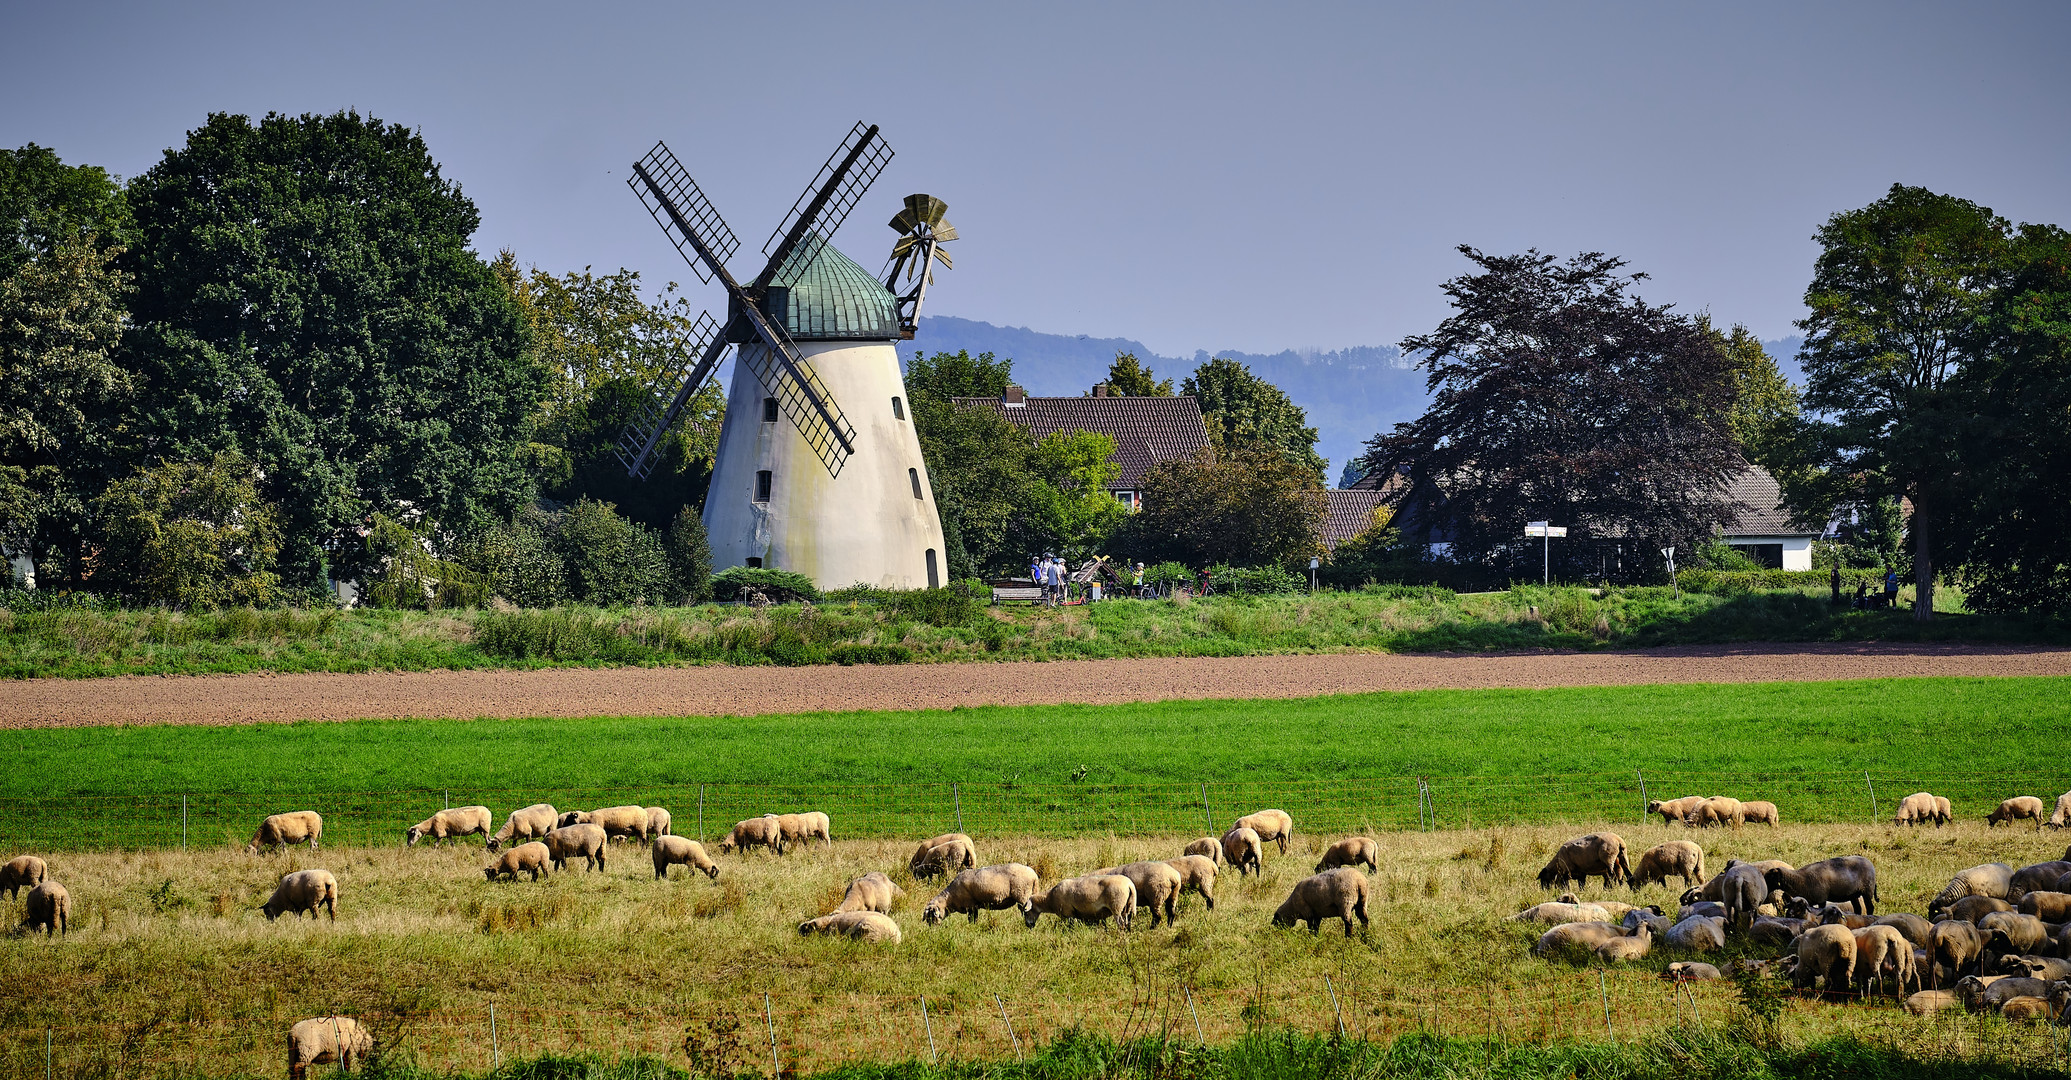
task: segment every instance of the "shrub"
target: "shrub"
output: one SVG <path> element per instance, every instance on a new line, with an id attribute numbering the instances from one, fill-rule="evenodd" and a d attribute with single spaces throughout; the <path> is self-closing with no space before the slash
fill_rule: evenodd
<path id="1" fill-rule="evenodd" d="M 604 606 L 622 606 L 663 602 L 672 585 L 672 567 L 660 541 L 650 530 L 617 514 L 615 504 L 584 499 L 562 512 L 557 547 L 567 569 L 571 594 L 577 601 Z"/>
<path id="2" fill-rule="evenodd" d="M 1220 592 L 1236 595 L 1275 595 L 1302 592 L 1307 590 L 1307 577 L 1273 566 L 1246 568 L 1219 565 L 1211 568 L 1214 587 Z"/>
<path id="3" fill-rule="evenodd" d="M 1145 584 L 1156 586 L 1185 585 L 1193 583 L 1196 579 L 1194 572 L 1184 563 L 1173 561 L 1166 561 L 1147 567 L 1145 573 Z"/>
<path id="4" fill-rule="evenodd" d="M 1725 595 L 1734 595 L 1769 590 L 1792 590 L 1829 587 L 1832 569 L 1804 571 L 1761 569 L 1752 571 L 1680 570 L 1677 575 L 1678 584 L 1684 591 Z M 1874 590 L 1881 587 L 1882 573 L 1875 570 L 1841 570 L 1841 580 L 1844 593 L 1851 593 L 1858 582 L 1865 582 Z"/>
<path id="5" fill-rule="evenodd" d="M 102 569 L 131 595 L 145 604 L 192 608 L 272 603 L 279 583 L 271 568 L 280 548 L 274 508 L 259 498 L 255 470 L 241 455 L 221 452 L 208 462 L 162 463 L 112 483 L 94 502 L 103 527 Z"/>
<path id="6" fill-rule="evenodd" d="M 426 536 L 387 516 L 376 513 L 366 539 L 368 552 L 380 573 L 370 576 L 362 595 L 370 605 L 387 608 L 424 609 L 478 606 L 489 598 L 490 578 L 457 562 L 438 558 Z"/>
<path id="7" fill-rule="evenodd" d="M 818 599 L 820 595 L 810 578 L 798 573 L 770 568 L 732 567 L 711 576 L 712 597 L 719 600 L 741 599 L 745 591 L 759 592 L 772 602 L 793 602 Z"/>
<path id="8" fill-rule="evenodd" d="M 686 505 L 670 523 L 662 541 L 668 557 L 674 594 L 670 599 L 676 603 L 692 604 L 704 601 L 710 597 L 712 570 L 708 536 L 699 514 L 695 508 Z"/>

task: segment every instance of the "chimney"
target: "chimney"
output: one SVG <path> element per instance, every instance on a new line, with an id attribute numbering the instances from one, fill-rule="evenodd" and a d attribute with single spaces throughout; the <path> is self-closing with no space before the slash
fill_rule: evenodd
<path id="1" fill-rule="evenodd" d="M 1005 407 L 1012 408 L 1026 407 L 1027 393 L 1023 387 L 1010 384 L 1006 388 L 1002 396 L 1002 402 Z"/>
<path id="2" fill-rule="evenodd" d="M 1101 384 L 1095 384 L 1092 390 L 1092 396 L 1096 398 L 1104 398 L 1109 396 L 1109 388 L 1108 384 L 1103 383 Z"/>

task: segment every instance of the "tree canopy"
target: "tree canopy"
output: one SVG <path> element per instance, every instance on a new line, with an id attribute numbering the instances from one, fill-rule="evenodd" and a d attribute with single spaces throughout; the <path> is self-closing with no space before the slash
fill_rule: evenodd
<path id="1" fill-rule="evenodd" d="M 905 375 L 909 405 L 945 536 L 945 560 L 952 579 L 1013 567 L 1027 553 L 1010 548 L 1011 528 L 1028 501 L 1029 487 L 1034 479 L 1030 458 L 1034 451 L 1033 439 L 994 409 L 957 407 L 951 399 L 962 397 L 998 399 L 1012 380 L 1012 360 L 961 351 L 924 357 L 916 354 Z"/>
<path id="2" fill-rule="evenodd" d="M 1183 383 L 1182 392 L 1197 399 L 1212 442 L 1219 444 L 1248 440 L 1270 446 L 1287 456 L 1291 463 L 1311 469 L 1320 483 L 1329 464 L 1314 451 L 1319 435 L 1317 429 L 1306 425 L 1306 414 L 1280 388 L 1253 374 L 1247 366 L 1227 358 L 1213 358 L 1199 366 Z"/>
<path id="3" fill-rule="evenodd" d="M 1128 519 L 1121 538 L 1131 556 L 1150 562 L 1173 560 L 1197 567 L 1221 563 L 1244 567 L 1301 565 L 1320 550 L 1318 537 L 1329 503 L 1316 475 L 1275 448 L 1259 442 L 1237 442 L 1190 457 L 1167 459 L 1150 468 L 1143 479 L 1143 507 Z"/>
<path id="4" fill-rule="evenodd" d="M 1111 393 L 1124 396 L 1174 397 L 1174 384 L 1172 379 L 1157 380 L 1153 371 L 1143 365 L 1133 353 L 1119 352 L 1109 368 L 1106 383 Z"/>

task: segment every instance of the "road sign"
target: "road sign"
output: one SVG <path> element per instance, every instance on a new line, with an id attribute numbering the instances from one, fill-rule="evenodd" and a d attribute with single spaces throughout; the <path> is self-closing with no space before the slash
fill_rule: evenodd
<path id="1" fill-rule="evenodd" d="M 1567 535 L 1567 527 L 1551 526 L 1544 522 L 1533 522 L 1526 525 L 1524 535 L 1529 538 L 1550 537 L 1560 538 Z"/>
<path id="2" fill-rule="evenodd" d="M 1526 523 L 1524 534 L 1526 538 L 1542 538 L 1542 584 L 1550 584 L 1550 538 L 1564 538 L 1567 534 L 1567 527 L 1553 526 L 1547 521 L 1535 521 Z"/>

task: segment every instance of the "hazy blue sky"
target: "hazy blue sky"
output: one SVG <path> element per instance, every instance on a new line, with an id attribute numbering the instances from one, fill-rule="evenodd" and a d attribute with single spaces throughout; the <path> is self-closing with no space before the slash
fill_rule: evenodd
<path id="1" fill-rule="evenodd" d="M 625 187 L 628 164 L 658 138 L 669 141 L 744 239 L 743 263 L 855 120 L 879 122 L 899 156 L 837 240 L 851 256 L 876 270 L 894 235 L 883 225 L 909 191 L 940 194 L 964 236 L 929 311 L 1065 333 L 1137 337 L 1160 353 L 1388 343 L 1444 317 L 1439 283 L 1465 267 L 1453 247 L 1613 251 L 1655 277 L 1644 293 L 1776 337 L 1790 333 L 1814 250 L 1808 236 L 1829 213 L 1873 201 L 1895 180 L 1962 194 L 2014 219 L 2071 224 L 2071 4 L 1033 5 L 372 4 L 130 5 L 9 2 L 0 18 L 0 143 L 38 143 L 129 176 L 145 169 L 211 111 L 364 112 L 415 127 L 484 213 L 479 249 L 509 247 L 546 270 L 626 267 L 696 285 Z"/>

